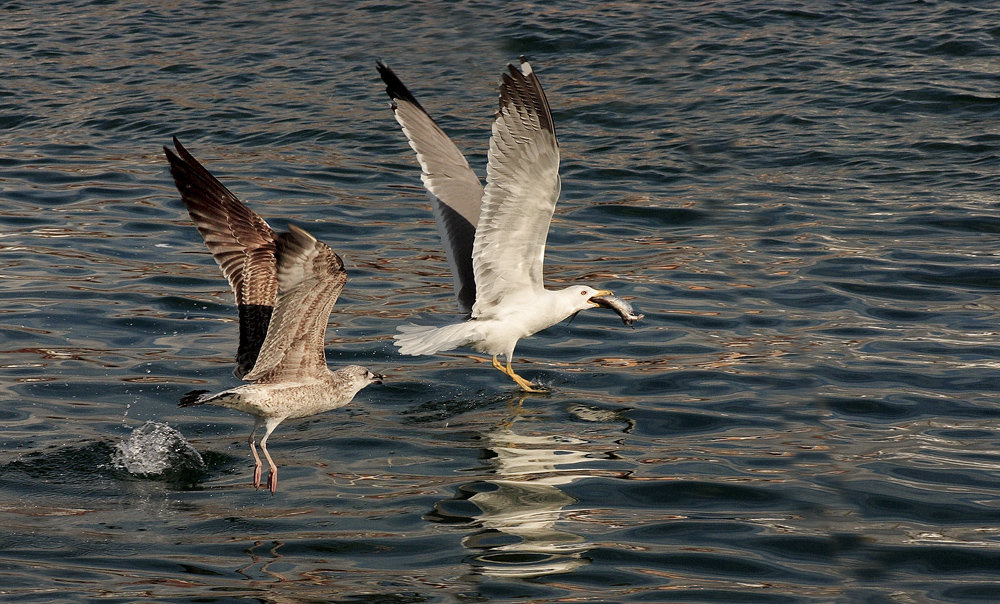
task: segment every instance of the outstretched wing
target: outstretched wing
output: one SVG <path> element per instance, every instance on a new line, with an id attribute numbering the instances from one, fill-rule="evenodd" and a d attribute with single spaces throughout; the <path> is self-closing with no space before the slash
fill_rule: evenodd
<path id="1" fill-rule="evenodd" d="M 472 251 L 483 195 L 483 187 L 460 150 L 434 121 L 390 68 L 379 60 L 376 67 L 386 86 L 386 92 L 392 100 L 394 114 L 416 155 L 422 170 L 421 178 L 433 201 L 435 219 L 452 271 L 457 298 L 464 312 L 469 312 L 475 301 L 475 284 L 472 265 Z"/>
<path id="2" fill-rule="evenodd" d="M 324 347 L 324 338 L 330 313 L 346 281 L 347 274 L 342 261 L 338 255 L 303 229 L 289 225 L 289 232 L 281 233 L 277 238 L 277 277 L 279 292 L 268 332 L 254 367 L 243 379 L 269 382 L 299 379 L 303 377 L 324 375 L 327 370 Z"/>
<path id="3" fill-rule="evenodd" d="M 558 144 L 548 103 L 540 84 L 527 61 L 522 56 L 520 70 L 511 65 L 502 77 L 498 110 L 493 126 L 488 158 L 487 182 L 473 250 L 473 262 L 477 292 L 472 317 L 484 316 L 508 294 L 515 291 L 541 289 L 545 241 L 560 189 Z"/>
<path id="4" fill-rule="evenodd" d="M 173 141 L 176 152 L 164 146 L 173 178 L 191 218 L 233 289 L 239 313 L 240 337 L 235 375 L 242 378 L 254 365 L 268 329 L 277 291 L 275 248 L 275 234 L 268 224 L 235 196 L 186 150 L 175 137 Z"/>

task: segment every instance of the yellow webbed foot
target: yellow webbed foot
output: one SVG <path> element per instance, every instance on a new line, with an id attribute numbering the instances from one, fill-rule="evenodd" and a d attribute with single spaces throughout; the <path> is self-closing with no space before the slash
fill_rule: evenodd
<path id="1" fill-rule="evenodd" d="M 505 368 L 499 361 L 497 355 L 492 356 L 492 363 L 493 367 L 509 376 L 511 379 L 521 387 L 523 391 L 533 393 L 547 393 L 548 390 L 535 385 L 520 376 L 513 371 L 509 359 Z"/>
<path id="2" fill-rule="evenodd" d="M 538 393 L 544 393 L 548 390 L 537 386 L 515 373 L 510 366 L 510 362 L 508 362 L 504 372 L 514 380 L 525 392 Z"/>

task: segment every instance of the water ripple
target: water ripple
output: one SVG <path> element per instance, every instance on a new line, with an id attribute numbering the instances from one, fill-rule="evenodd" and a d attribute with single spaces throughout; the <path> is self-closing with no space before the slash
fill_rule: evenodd
<path id="1" fill-rule="evenodd" d="M 8 67 L 0 87 L 0 288 L 0 354 L 5 402 L 0 408 L 0 557 L 10 598 L 228 598 L 452 602 L 457 600 L 748 601 L 991 601 L 998 564 L 998 271 L 995 168 L 1000 152 L 996 66 L 1000 31 L 989 8 L 927 3 L 858 6 L 794 2 L 628 4 L 514 3 L 503 10 L 476 0 L 445 6 L 408 2 L 319 6 L 297 0 L 265 5 L 240 0 L 177 6 L 167 2 L 6 3 L 0 43 Z M 398 357 L 389 340 L 394 326 L 414 316 L 443 323 L 456 317 L 450 280 L 415 161 L 388 108 L 372 63 L 387 59 L 483 174 L 500 68 L 521 53 L 529 55 L 546 88 L 561 137 L 563 195 L 548 242 L 546 279 L 552 286 L 587 280 L 629 298 L 647 317 L 634 331 L 596 309 L 519 344 L 519 372 L 553 387 L 547 396 L 519 397 L 479 354 Z M 281 426 L 284 490 L 273 497 L 246 485 L 248 418 L 221 408 L 178 410 L 176 400 L 190 388 L 229 388 L 237 326 L 230 292 L 178 201 L 160 150 L 175 134 L 274 226 L 301 225 L 341 253 L 351 276 L 326 334 L 330 364 L 365 363 L 389 377 L 344 409 Z M 205 465 L 175 480 L 115 470 L 114 450 L 146 422 L 168 423 Z"/>

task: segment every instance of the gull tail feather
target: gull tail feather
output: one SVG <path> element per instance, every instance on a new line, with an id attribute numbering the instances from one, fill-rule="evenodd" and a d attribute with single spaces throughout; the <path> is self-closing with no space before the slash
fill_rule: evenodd
<path id="1" fill-rule="evenodd" d="M 239 398 L 236 393 L 241 387 L 212 394 L 209 390 L 192 390 L 183 395 L 179 402 L 179 407 L 187 407 L 205 404 L 212 404 L 226 407 L 230 407 L 234 402 L 238 402 Z"/>
<path id="2" fill-rule="evenodd" d="M 398 347 L 401 354 L 415 356 L 431 354 L 456 348 L 467 344 L 476 339 L 474 327 L 469 322 L 446 325 L 442 327 L 422 326 L 411 324 L 402 325 L 397 328 L 398 333 L 394 335 L 394 344 Z"/>
<path id="3" fill-rule="evenodd" d="M 205 396 L 211 392 L 207 390 L 193 390 L 184 394 L 180 400 L 178 406 L 183 407 L 187 407 L 197 405 L 204 404 L 210 396 Z"/>

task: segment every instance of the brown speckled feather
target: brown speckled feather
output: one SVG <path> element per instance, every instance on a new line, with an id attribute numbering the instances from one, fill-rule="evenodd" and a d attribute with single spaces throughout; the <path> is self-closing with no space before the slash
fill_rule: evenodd
<path id="1" fill-rule="evenodd" d="M 263 219 L 242 202 L 209 172 L 174 138 L 176 152 L 164 146 L 164 151 L 170 163 L 172 176 L 193 221 L 233 289 L 238 307 L 240 323 L 240 342 L 237 354 L 237 366 L 233 373 L 241 378 L 253 368 L 267 333 L 278 289 L 276 274 L 276 234 Z"/>
<path id="2" fill-rule="evenodd" d="M 327 245 L 317 240 L 301 228 L 289 224 L 289 231 L 279 235 L 277 239 L 277 277 L 279 293 L 269 329 L 255 367 L 243 378 L 258 383 L 273 383 L 324 377 L 328 374 L 324 345 L 324 338 L 331 311 L 346 282 L 347 274 L 342 261 Z"/>

